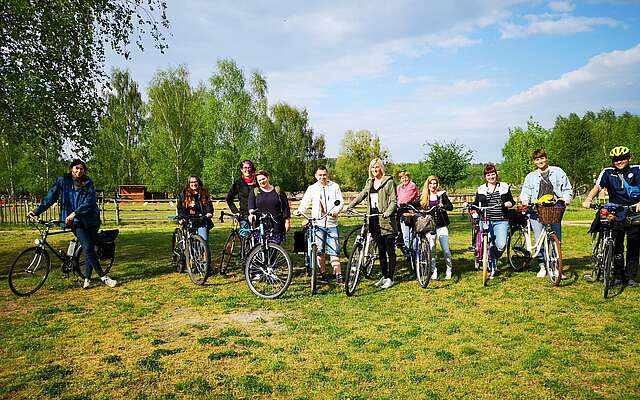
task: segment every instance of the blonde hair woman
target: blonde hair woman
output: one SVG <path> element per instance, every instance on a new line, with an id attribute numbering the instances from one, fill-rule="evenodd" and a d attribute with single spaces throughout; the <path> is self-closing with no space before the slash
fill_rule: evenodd
<path id="1" fill-rule="evenodd" d="M 429 214 L 434 218 L 436 226 L 436 231 L 435 235 L 430 234 L 428 237 L 430 248 L 432 267 L 433 270 L 431 279 L 437 279 L 436 254 L 436 241 L 439 241 L 442 252 L 444 256 L 446 267 L 445 279 L 451 279 L 452 275 L 452 259 L 449 247 L 448 232 L 449 219 L 447 211 L 453 211 L 453 206 L 445 191 L 440 189 L 439 185 L 440 183 L 438 177 L 432 175 L 428 177 L 423 186 L 420 201 L 421 207 L 424 209 L 435 207 Z"/>

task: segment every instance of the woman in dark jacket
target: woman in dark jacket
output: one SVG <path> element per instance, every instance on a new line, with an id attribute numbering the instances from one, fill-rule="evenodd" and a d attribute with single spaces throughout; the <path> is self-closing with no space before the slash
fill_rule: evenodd
<path id="1" fill-rule="evenodd" d="M 254 188 L 249 194 L 248 205 L 250 214 L 254 214 L 256 210 L 257 212 L 270 214 L 274 217 L 276 224 L 272 233 L 271 240 L 279 245 L 284 240 L 286 232 L 290 229 L 291 223 L 291 213 L 286 193 L 270 183 L 270 176 L 267 171 L 261 170 L 255 174 L 258 187 Z"/>
<path id="2" fill-rule="evenodd" d="M 46 196 L 36 210 L 28 215 L 32 218 L 38 216 L 49 208 L 57 201 L 59 202 L 61 227 L 70 227 L 80 243 L 85 254 L 85 280 L 83 285 L 85 289 L 89 288 L 91 275 L 94 269 L 104 284 L 110 287 L 115 287 L 117 282 L 106 275 L 102 269 L 95 251 L 95 245 L 100 225 L 100 211 L 97 204 L 95 188 L 92 180 L 86 174 L 86 164 L 77 158 L 69 165 L 69 172 L 57 178 Z"/>
<path id="3" fill-rule="evenodd" d="M 208 242 L 208 232 L 213 226 L 211 219 L 214 209 L 207 188 L 203 186 L 202 180 L 198 176 L 192 175 L 188 177 L 186 186 L 182 193 L 178 196 L 177 205 L 178 223 L 184 224 L 186 216 L 204 216 L 205 220 L 196 223 L 198 234 Z"/>
<path id="4" fill-rule="evenodd" d="M 429 214 L 435 219 L 436 231 L 435 235 L 429 234 L 428 237 L 430 247 L 432 268 L 433 270 L 431 279 L 437 279 L 436 256 L 436 241 L 439 241 L 445 259 L 446 269 L 445 279 L 449 280 L 452 276 L 452 258 L 449 246 L 448 231 L 449 219 L 447 211 L 453 211 L 453 206 L 445 191 L 440 189 L 439 184 L 439 179 L 435 176 L 429 176 L 423 185 L 420 203 L 421 207 L 426 210 L 435 207 Z"/>

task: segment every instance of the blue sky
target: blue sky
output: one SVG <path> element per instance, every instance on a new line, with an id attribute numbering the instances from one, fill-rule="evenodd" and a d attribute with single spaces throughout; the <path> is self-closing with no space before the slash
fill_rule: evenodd
<path id="1" fill-rule="evenodd" d="M 190 72 L 194 84 L 208 79 L 214 72 L 217 59 L 232 58 L 247 74 L 256 69 L 267 77 L 270 104 L 283 101 L 308 110 L 312 127 L 327 138 L 327 156 L 337 156 L 344 131 L 366 129 L 378 135 L 396 163 L 424 159 L 426 142 L 455 140 L 473 149 L 476 162 L 501 161 L 501 149 L 508 136 L 509 127 L 525 126 L 529 116 L 549 129 L 557 116 L 611 108 L 618 113 L 628 111 L 640 115 L 640 0 L 531 1 L 509 0 L 395 1 L 248 1 L 168 0 L 168 14 L 171 25 L 167 41 L 170 49 L 161 55 L 149 45 L 144 53 L 134 51 L 130 61 L 109 54 L 107 66 L 127 68 L 145 91 L 155 71 L 184 64 Z"/>

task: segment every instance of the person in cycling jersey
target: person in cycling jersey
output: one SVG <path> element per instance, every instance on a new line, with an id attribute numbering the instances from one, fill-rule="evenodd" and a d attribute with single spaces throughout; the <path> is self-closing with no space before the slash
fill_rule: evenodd
<path id="1" fill-rule="evenodd" d="M 85 278 L 83 288 L 88 289 L 91 285 L 90 278 L 94 269 L 103 283 L 110 287 L 115 287 L 117 283 L 103 272 L 97 255 L 95 251 L 95 246 L 100 225 L 100 211 L 97 204 L 94 183 L 86 174 L 87 166 L 82 160 L 76 159 L 70 163 L 69 171 L 56 179 L 46 196 L 36 210 L 27 214 L 31 219 L 48 210 L 57 200 L 60 206 L 60 216 L 61 226 L 70 228 L 80 243 L 85 255 L 86 262 L 84 274 Z"/>
<path id="2" fill-rule="evenodd" d="M 500 181 L 495 165 L 491 164 L 486 164 L 484 170 L 484 178 L 486 183 L 478 187 L 474 202 L 475 206 L 488 207 L 492 207 L 487 210 L 487 215 L 492 239 L 491 248 L 490 278 L 492 279 L 497 273 L 497 260 L 502 255 L 506 248 L 509 225 L 508 216 L 508 209 L 514 205 L 514 201 L 509 184 Z"/>
<path id="3" fill-rule="evenodd" d="M 520 196 L 520 200 L 523 205 L 527 206 L 531 204 L 536 200 L 548 194 L 553 195 L 554 199 L 564 201 L 567 205 L 572 199 L 572 187 L 566 174 L 561 168 L 553 166 L 549 166 L 547 154 L 544 149 L 536 149 L 532 155 L 533 161 L 536 167 L 535 171 L 529 173 L 525 178 Z M 543 225 L 538 220 L 538 215 L 532 210 L 530 210 L 530 220 L 536 242 L 543 229 Z M 543 279 L 546 275 L 546 269 L 544 263 L 544 251 L 542 250 L 538 256 L 539 271 L 536 276 Z M 561 224 L 552 224 L 551 227 L 560 241 L 562 237 L 561 232 Z"/>
<path id="4" fill-rule="evenodd" d="M 629 148 L 622 146 L 616 146 L 609 153 L 612 163 L 612 167 L 604 168 L 599 175 L 594 186 L 588 194 L 582 205 L 586 208 L 590 207 L 594 198 L 602 189 L 606 189 L 609 197 L 609 202 L 621 205 L 635 206 L 635 212 L 640 212 L 640 165 L 630 165 L 631 155 Z M 615 230 L 615 254 L 614 267 L 617 284 L 624 283 L 630 286 L 637 286 L 636 277 L 638 267 L 640 248 L 640 227 L 632 226 L 626 230 Z M 626 268 L 624 261 L 624 239 L 627 235 L 627 245 Z"/>
<path id="5" fill-rule="evenodd" d="M 213 226 L 211 219 L 214 209 L 207 188 L 203 186 L 202 180 L 197 175 L 190 175 L 184 189 L 177 199 L 177 206 L 178 222 L 183 225 L 186 221 L 186 217 L 191 216 L 205 216 L 204 220 L 194 222 L 194 226 L 197 227 L 197 233 L 208 242 L 208 232 Z"/>
<path id="6" fill-rule="evenodd" d="M 318 244 L 318 263 L 321 275 L 320 282 L 324 283 L 328 282 L 328 277 L 325 272 L 325 248 L 330 257 L 330 261 L 336 278 L 336 283 L 340 284 L 344 283 L 341 272 L 338 224 L 338 215 L 344 205 L 344 200 L 340 188 L 338 184 L 328 179 L 328 172 L 326 166 L 319 166 L 314 174 L 317 182 L 309 186 L 305 192 L 297 210 L 295 214 L 303 214 L 310 204 L 312 208 L 311 214 L 312 218 L 319 218 L 326 215 L 323 219 L 313 222 L 317 226 L 316 233 L 316 237 L 311 239 Z"/>
<path id="7" fill-rule="evenodd" d="M 249 193 L 256 187 L 255 174 L 256 170 L 253 162 L 247 159 L 240 163 L 240 176 L 232 185 L 226 197 L 226 202 L 231 213 L 238 215 L 240 218 L 240 228 L 248 228 L 249 224 L 247 219 L 249 214 L 248 207 L 248 203 Z M 239 208 L 234 204 L 236 199 L 238 200 Z"/>

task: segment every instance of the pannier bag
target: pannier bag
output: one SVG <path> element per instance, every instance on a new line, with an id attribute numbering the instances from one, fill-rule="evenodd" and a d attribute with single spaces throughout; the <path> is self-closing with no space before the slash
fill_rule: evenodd
<path id="1" fill-rule="evenodd" d="M 307 246 L 306 233 L 307 229 L 306 228 L 302 230 L 294 232 L 294 252 L 299 253 L 305 253 L 307 250 Z"/>
<path id="2" fill-rule="evenodd" d="M 114 257 L 115 253 L 115 241 L 119 233 L 119 229 L 114 229 L 110 230 L 99 231 L 96 244 L 96 252 L 100 260 L 101 259 L 109 259 Z"/>
<path id="3" fill-rule="evenodd" d="M 415 219 L 415 232 L 418 234 L 424 234 L 431 233 L 435 231 L 435 221 L 431 215 L 422 215 L 418 214 L 414 217 Z"/>

